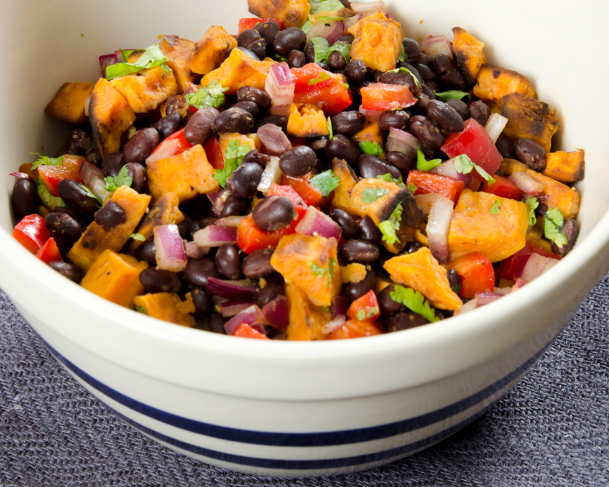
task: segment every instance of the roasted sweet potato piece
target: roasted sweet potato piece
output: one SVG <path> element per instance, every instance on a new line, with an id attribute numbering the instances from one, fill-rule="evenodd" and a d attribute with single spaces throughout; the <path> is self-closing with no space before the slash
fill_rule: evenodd
<path id="1" fill-rule="evenodd" d="M 292 104 L 290 108 L 287 129 L 288 134 L 297 137 L 307 138 L 328 135 L 327 121 L 323 110 L 314 105 L 308 104 Z"/>
<path id="2" fill-rule="evenodd" d="M 415 252 L 395 257 L 385 262 L 384 267 L 388 272 L 392 280 L 397 283 L 404 284 L 422 293 L 434 307 L 450 310 L 459 310 L 462 306 L 462 302 L 458 295 L 451 290 L 447 275 L 447 270 L 438 263 L 428 248 L 424 247 Z"/>
<path id="3" fill-rule="evenodd" d="M 379 126 L 377 122 L 372 121 L 368 121 L 363 129 L 359 132 L 355 134 L 352 138 L 357 145 L 361 142 L 371 142 L 379 144 L 382 148 L 383 144 L 383 140 L 384 132 Z"/>
<path id="4" fill-rule="evenodd" d="M 362 264 L 357 263 L 353 263 L 340 268 L 341 278 L 343 284 L 353 283 L 357 283 L 362 281 L 365 277 L 367 272 L 366 267 Z"/>
<path id="5" fill-rule="evenodd" d="M 530 176 L 538 182 L 544 185 L 546 189 L 536 198 L 541 202 L 545 203 L 549 208 L 558 208 L 563 214 L 565 218 L 576 218 L 579 210 L 580 202 L 580 195 L 576 189 L 569 187 L 562 183 L 552 178 L 530 169 L 524 164 L 518 161 L 511 159 L 504 159 L 499 170 L 501 174 L 507 176 L 519 171 L 524 171 Z"/>
<path id="6" fill-rule="evenodd" d="M 469 87 L 474 85 L 479 71 L 482 64 L 486 63 L 486 58 L 483 52 L 484 44 L 464 29 L 460 27 L 456 27 L 452 29 L 454 35 L 453 46 L 453 50 L 457 58 L 457 61 L 466 82 Z"/>
<path id="7" fill-rule="evenodd" d="M 187 299 L 183 302 L 178 295 L 173 293 L 156 293 L 135 297 L 134 302 L 135 306 L 141 307 L 148 316 L 179 325 L 193 328 L 196 323 L 194 318 L 191 314 L 196 310 L 190 293 L 187 294 Z"/>
<path id="8" fill-rule="evenodd" d="M 82 269 L 87 271 L 99 256 L 107 249 L 117 252 L 124 246 L 144 215 L 150 201 L 150 195 L 140 194 L 126 186 L 120 186 L 105 203 L 112 201 L 120 206 L 126 214 L 126 222 L 118 225 L 107 232 L 93 220 L 81 237 L 73 246 L 68 255 L 71 261 Z"/>
<path id="9" fill-rule="evenodd" d="M 285 288 L 285 292 L 289 307 L 289 324 L 287 330 L 287 334 L 288 340 L 298 340 L 302 341 L 323 340 L 326 336 L 322 331 L 323 326 L 332 319 L 332 315 L 329 311 L 325 311 L 312 304 L 308 298 L 306 293 L 293 283 L 286 283 Z"/>
<path id="10" fill-rule="evenodd" d="M 204 194 L 219 188 L 217 181 L 213 177 L 214 169 L 209 163 L 203 147 L 199 144 L 177 155 L 155 161 L 150 164 L 147 170 L 150 193 L 155 200 L 165 194 L 171 192 L 175 193 L 181 202 L 194 198 L 198 194 Z"/>
<path id="11" fill-rule="evenodd" d="M 108 249 L 101 253 L 93 263 L 80 284 L 86 289 L 103 298 L 127 308 L 134 309 L 134 298 L 145 291 L 139 279 L 139 274 L 149 266 L 145 262 L 141 262 L 129 255 L 119 254 Z"/>
<path id="12" fill-rule="evenodd" d="M 219 67 L 224 60 L 228 50 L 237 46 L 237 40 L 229 35 L 223 27 L 215 25 L 210 28 L 196 44 L 194 50 L 190 64 L 190 69 L 195 73 L 204 75 Z"/>
<path id="13" fill-rule="evenodd" d="M 350 213 L 353 213 L 351 202 L 351 193 L 358 181 L 357 177 L 346 161 L 335 158 L 332 163 L 333 172 L 339 179 L 339 185 L 333 192 L 332 206 L 341 209 Z"/>
<path id="14" fill-rule="evenodd" d="M 176 224 L 180 223 L 184 220 L 184 216 L 178 207 L 179 203 L 179 198 L 175 193 L 169 192 L 160 197 L 145 216 L 138 227 L 136 233 L 140 234 L 147 240 L 153 239 L 153 229 L 157 226 Z M 131 249 L 138 249 L 144 242 L 134 239 L 131 243 Z"/>
<path id="15" fill-rule="evenodd" d="M 367 67 L 383 71 L 395 69 L 398 57 L 401 51 L 403 36 L 401 24 L 387 18 L 383 13 L 379 11 L 374 15 L 364 18 L 351 27 L 348 32 L 355 36 L 351 49 L 351 59 L 360 60 L 365 63 Z"/>
<path id="16" fill-rule="evenodd" d="M 104 78 L 100 78 L 92 91 L 91 96 L 89 110 L 89 114 L 93 135 L 98 149 L 103 158 L 111 152 L 119 151 L 121 138 L 122 134 L 132 125 L 136 118 L 135 114 L 124 97 Z"/>
<path id="17" fill-rule="evenodd" d="M 473 90 L 474 94 L 483 100 L 496 100 L 501 97 L 516 92 L 535 99 L 536 94 L 531 84 L 526 77 L 514 71 L 488 64 L 484 64 L 480 69 L 476 78 L 477 83 Z"/>
<path id="18" fill-rule="evenodd" d="M 512 255 L 525 246 L 528 226 L 528 212 L 525 204 L 515 200 L 499 197 L 490 193 L 476 192 L 465 189 L 461 194 L 455 209 L 449 232 L 448 241 L 450 256 L 450 260 L 475 252 L 483 254 L 492 262 L 498 262 Z"/>
<path id="19" fill-rule="evenodd" d="M 508 119 L 508 122 L 502 133 L 510 138 L 529 138 L 536 142 L 543 147 L 546 152 L 550 152 L 552 136 L 556 133 L 558 126 L 557 118 L 555 114 L 555 110 L 551 110 L 549 106 L 545 103 L 520 93 L 511 93 L 497 99 L 495 104 L 491 105 L 491 111 L 495 113 L 499 113 Z"/>
<path id="20" fill-rule="evenodd" d="M 159 43 L 159 46 L 164 55 L 168 58 L 167 64 L 172 71 L 178 85 L 180 93 L 184 92 L 188 86 L 194 79 L 193 73 L 191 67 L 191 61 L 195 51 L 195 43 L 189 40 L 180 38 L 174 35 L 165 35 Z"/>
<path id="21" fill-rule="evenodd" d="M 543 174 L 563 183 L 573 183 L 584 179 L 585 169 L 585 155 L 584 150 L 579 149 L 574 152 L 569 153 L 561 151 L 547 154 L 547 165 L 543 172 Z"/>
<path id="22" fill-rule="evenodd" d="M 271 1 L 265 0 L 248 0 L 248 8 L 251 13 L 261 18 L 275 18 L 284 21 L 284 28 L 295 27 L 300 28 L 306 22 L 310 9 L 310 5 L 308 0 L 275 0 Z"/>
<path id="23" fill-rule="evenodd" d="M 178 91 L 176 79 L 171 71 L 167 73 L 164 71 L 162 65 L 154 68 L 140 71 L 133 74 L 116 78 L 111 81 L 113 87 L 124 96 L 133 112 L 138 113 L 145 113 L 154 110 L 165 100 L 171 95 L 175 95 Z"/>
<path id="24" fill-rule="evenodd" d="M 304 291 L 315 306 L 330 306 L 333 300 L 340 292 L 342 285 L 341 277 L 337 259 L 337 241 L 333 238 L 327 239 L 320 236 L 310 236 L 298 234 L 291 234 L 282 238 L 271 258 L 271 266 L 280 273 L 286 281 L 296 285 Z"/>
<path id="25" fill-rule="evenodd" d="M 219 81 L 222 86 L 228 89 L 227 94 L 235 94 L 240 87 L 247 86 L 251 86 L 260 89 L 264 91 L 267 74 L 273 62 L 269 61 L 258 61 L 251 58 L 238 49 L 234 49 L 228 58 L 223 62 L 219 68 L 206 74 L 201 81 L 201 86 L 206 86 L 213 81 Z"/>
<path id="26" fill-rule="evenodd" d="M 227 133 L 219 135 L 219 145 L 223 155 L 226 151 L 229 144 L 232 140 L 237 140 L 240 147 L 244 144 L 249 144 L 252 150 L 257 150 L 261 148 L 261 142 L 257 135 L 253 133 L 251 134 Z"/>
<path id="27" fill-rule="evenodd" d="M 85 113 L 85 101 L 91 94 L 95 85 L 94 83 L 85 83 L 79 82 L 73 83 L 65 82 L 59 89 L 52 100 L 45 109 L 45 113 L 61 120 L 74 124 L 83 124 L 89 119 Z"/>

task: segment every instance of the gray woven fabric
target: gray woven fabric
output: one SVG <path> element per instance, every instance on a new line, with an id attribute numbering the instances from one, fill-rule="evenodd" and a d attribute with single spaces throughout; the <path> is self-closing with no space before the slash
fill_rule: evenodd
<path id="1" fill-rule="evenodd" d="M 337 487 L 450 486 L 609 486 L 609 361 L 607 325 L 609 308 L 609 275 L 589 296 L 567 328 L 524 380 L 479 420 L 444 442 L 411 458 L 369 471 L 337 477 L 317 479 L 273 479 L 243 475 L 205 465 L 178 454 L 148 439 L 130 427 L 84 390 L 57 364 L 5 295 L 0 290 L 0 486 L 246 486 L 282 487 L 287 486 Z"/>

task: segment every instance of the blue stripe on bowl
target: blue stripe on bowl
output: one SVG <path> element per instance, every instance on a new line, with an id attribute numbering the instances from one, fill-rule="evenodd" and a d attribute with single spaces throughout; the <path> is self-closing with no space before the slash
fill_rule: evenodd
<path id="1" fill-rule="evenodd" d="M 92 377 L 64 357 L 45 341 L 43 341 L 52 354 L 70 370 L 88 384 L 110 398 L 122 405 L 151 418 L 169 425 L 195 433 L 224 440 L 243 443 L 273 446 L 300 447 L 330 446 L 371 441 L 398 435 L 430 425 L 459 413 L 479 403 L 505 387 L 536 361 L 549 347 L 549 343 L 523 364 L 493 384 L 470 396 L 452 404 L 428 413 L 412 418 L 382 425 L 356 429 L 327 432 L 299 433 L 282 433 L 246 430 L 214 425 L 186 418 L 160 410 L 133 399 L 111 388 Z"/>

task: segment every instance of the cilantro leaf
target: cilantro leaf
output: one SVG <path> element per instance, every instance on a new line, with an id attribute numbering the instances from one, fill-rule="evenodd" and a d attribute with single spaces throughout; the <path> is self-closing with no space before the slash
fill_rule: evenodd
<path id="1" fill-rule="evenodd" d="M 383 235 L 382 240 L 387 242 L 389 244 L 398 243 L 400 242 L 397 236 L 396 232 L 400 227 L 401 218 L 403 210 L 401 202 L 399 203 L 394 210 L 388 220 L 381 222 L 378 226 L 381 231 Z"/>
<path id="2" fill-rule="evenodd" d="M 321 37 L 315 37 L 309 42 L 313 44 L 314 56 L 314 62 L 318 63 L 320 62 L 327 63 L 329 52 L 329 43 L 325 38 Z"/>
<path id="3" fill-rule="evenodd" d="M 307 20 L 303 25 L 301 28 L 305 34 L 309 34 L 308 33 L 312 27 L 312 24 L 310 20 Z"/>
<path id="4" fill-rule="evenodd" d="M 310 183 L 316 189 L 321 192 L 323 197 L 329 196 L 331 192 L 339 186 L 340 180 L 334 173 L 333 170 L 330 169 L 319 174 L 311 178 Z"/>
<path id="5" fill-rule="evenodd" d="M 79 183 L 79 187 L 84 190 L 87 195 L 88 196 L 97 200 L 100 205 L 104 204 L 103 203 L 103 201 L 101 201 L 99 197 L 98 197 L 85 185 L 81 183 Z"/>
<path id="6" fill-rule="evenodd" d="M 544 216 L 544 234 L 546 238 L 552 241 L 560 248 L 567 244 L 568 240 L 563 230 L 564 222 L 564 217 L 561 211 L 556 208 L 552 209 L 549 209 Z"/>
<path id="7" fill-rule="evenodd" d="M 313 261 L 309 262 L 311 268 L 315 276 L 327 276 L 327 287 L 330 288 L 332 284 L 332 281 L 334 277 L 336 269 L 339 266 L 335 258 L 330 258 L 328 264 L 328 268 L 323 267 L 318 265 Z"/>
<path id="8" fill-rule="evenodd" d="M 166 64 L 168 60 L 168 58 L 164 56 L 158 44 L 154 44 L 146 49 L 135 63 L 119 63 L 112 65 L 106 67 L 106 79 L 109 80 L 137 72 L 146 69 L 150 69 L 158 66 L 162 66 L 166 73 L 169 69 Z"/>
<path id="9" fill-rule="evenodd" d="M 141 306 L 137 306 L 136 304 L 135 309 L 138 313 L 142 313 L 142 314 L 146 315 L 148 314 L 145 308 Z"/>
<path id="10" fill-rule="evenodd" d="M 327 120 L 327 126 L 329 134 L 328 136 L 329 140 L 332 140 L 333 138 L 333 129 L 331 119 L 328 115 Z"/>
<path id="11" fill-rule="evenodd" d="M 417 151 L 417 169 L 421 171 L 429 171 L 442 163 L 441 159 L 426 160 L 424 153 L 423 154 L 422 146 L 419 144 Z"/>
<path id="12" fill-rule="evenodd" d="M 528 198 L 524 201 L 527 207 L 528 212 L 529 224 L 531 226 L 535 226 L 537 221 L 536 219 L 535 212 L 539 205 L 539 203 L 535 197 L 531 197 L 533 198 Z"/>
<path id="13" fill-rule="evenodd" d="M 308 86 L 312 86 L 316 84 L 320 83 L 331 78 L 330 74 L 324 71 L 319 74 L 319 78 L 313 78 L 308 81 Z"/>
<path id="14" fill-rule="evenodd" d="M 314 15 L 321 12 L 329 12 L 343 9 L 344 5 L 340 1 L 336 0 L 326 0 L 319 2 L 310 2 L 310 15 Z"/>
<path id="15" fill-rule="evenodd" d="M 128 237 L 138 241 L 145 241 L 146 239 L 142 234 L 138 233 L 133 233 Z"/>
<path id="16" fill-rule="evenodd" d="M 226 181 L 233 173 L 241 163 L 246 154 L 253 150 L 249 143 L 239 145 L 238 139 L 231 139 L 224 154 L 224 168 L 215 170 L 213 176 L 222 188 L 226 188 Z"/>
<path id="17" fill-rule="evenodd" d="M 378 313 L 379 313 L 379 309 L 376 305 L 375 307 L 369 308 L 367 313 L 365 309 L 361 309 L 357 311 L 356 317 L 358 321 L 362 321 L 368 318 L 370 318 L 374 316 Z"/>
<path id="18" fill-rule="evenodd" d="M 467 97 L 466 103 L 469 103 L 469 100 L 471 97 L 469 93 L 457 90 L 449 90 L 444 92 L 434 92 L 438 99 L 443 102 L 446 102 L 451 99 L 456 99 L 460 100 Z"/>
<path id="19" fill-rule="evenodd" d="M 451 290 L 456 294 L 459 294 L 462 287 L 462 282 L 459 282 L 458 284 L 451 286 Z"/>
<path id="20" fill-rule="evenodd" d="M 372 203 L 381 197 L 389 193 L 388 189 L 384 188 L 365 188 L 362 193 L 362 197 L 361 199 L 363 203 L 368 204 Z"/>
<path id="21" fill-rule="evenodd" d="M 403 45 L 402 44 L 400 53 L 398 57 L 398 62 L 406 62 L 408 61 L 408 57 L 404 49 Z"/>
<path id="22" fill-rule="evenodd" d="M 333 51 L 337 51 L 341 53 L 347 63 L 349 62 L 351 58 L 350 59 L 351 44 L 344 42 L 338 42 L 329 47 L 328 53 L 328 57 Z"/>
<path id="23" fill-rule="evenodd" d="M 400 188 L 404 188 L 406 187 L 402 180 L 401 175 L 399 179 L 394 179 L 391 175 L 390 173 L 387 173 L 383 175 L 377 175 L 376 178 L 387 182 L 391 182 L 397 184 Z"/>
<path id="24" fill-rule="evenodd" d="M 129 171 L 126 165 L 120 169 L 119 173 L 115 177 L 109 176 L 105 178 L 106 185 L 104 189 L 109 192 L 113 192 L 122 186 L 132 187 L 131 186 L 133 182 L 133 178 L 129 175 Z"/>
<path id="25" fill-rule="evenodd" d="M 493 214 L 496 215 L 500 214 L 501 202 L 500 200 L 495 200 L 494 204 L 492 206 L 489 211 Z"/>
<path id="26" fill-rule="evenodd" d="M 374 156 L 378 156 L 383 153 L 383 149 L 381 145 L 377 142 L 365 141 L 361 141 L 359 144 L 359 148 L 362 153 L 369 154 Z"/>
<path id="27" fill-rule="evenodd" d="M 31 165 L 30 171 L 37 169 L 40 165 L 44 165 L 57 166 L 63 163 L 64 156 L 62 155 L 56 158 L 51 158 L 47 156 L 43 156 L 37 153 L 33 152 L 28 152 L 31 154 L 36 155 L 40 158 Z"/>
<path id="28" fill-rule="evenodd" d="M 472 161 L 467 155 L 463 154 L 458 156 L 453 159 L 454 166 L 457 171 L 463 174 L 467 174 L 471 172 L 475 168 L 478 173 L 482 178 L 486 180 L 488 184 L 492 184 L 497 181 L 491 176 L 483 169 Z"/>
<path id="29" fill-rule="evenodd" d="M 37 191 L 40 198 L 43 204 L 52 209 L 56 207 L 67 207 L 67 205 L 60 197 L 56 197 L 52 195 L 40 177 L 37 182 Z"/>
<path id="30" fill-rule="evenodd" d="M 420 81 L 409 69 L 402 67 L 392 70 L 390 70 L 390 72 L 401 73 L 405 73 L 410 75 L 414 82 L 416 86 L 420 87 Z"/>
<path id="31" fill-rule="evenodd" d="M 412 311 L 421 315 L 429 322 L 435 322 L 439 320 L 430 304 L 420 292 L 400 285 L 396 285 L 390 295 L 393 300 L 404 305 Z"/>
<path id="32" fill-rule="evenodd" d="M 133 50 L 120 50 L 120 52 L 122 56 L 125 63 L 128 63 L 129 56 L 134 52 L 136 52 Z"/>
<path id="33" fill-rule="evenodd" d="M 190 93 L 185 96 L 188 106 L 193 106 L 199 109 L 206 107 L 220 108 L 225 102 L 225 97 L 224 93 L 229 89 L 223 87 L 217 79 L 206 86 L 203 86 L 194 93 Z"/>
<path id="34" fill-rule="evenodd" d="M 408 184 L 408 188 L 410 192 L 413 196 L 417 189 L 417 186 L 412 183 L 410 183 Z"/>

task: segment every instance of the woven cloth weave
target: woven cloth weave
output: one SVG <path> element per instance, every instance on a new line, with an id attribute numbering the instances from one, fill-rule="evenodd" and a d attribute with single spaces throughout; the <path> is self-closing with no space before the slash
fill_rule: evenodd
<path id="1" fill-rule="evenodd" d="M 355 474 L 315 479 L 276 479 L 244 475 L 205 465 L 169 450 L 139 433 L 116 416 L 68 375 L 52 357 L 6 296 L 0 291 L 0 487 L 85 486 L 148 486 L 279 487 L 296 486 L 323 487 L 494 486 L 609 486 L 609 336 L 607 329 L 609 306 L 609 279 L 608 275 L 588 297 L 571 322 L 529 374 L 493 408 L 473 424 L 442 443 L 420 454 L 386 466 Z"/>

